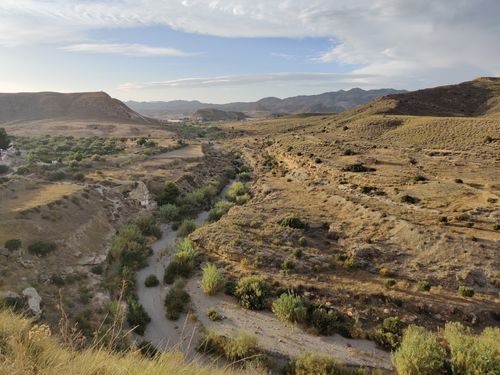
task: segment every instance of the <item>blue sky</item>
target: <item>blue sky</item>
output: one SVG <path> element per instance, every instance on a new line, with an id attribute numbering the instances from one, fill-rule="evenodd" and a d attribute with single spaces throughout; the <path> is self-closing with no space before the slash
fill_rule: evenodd
<path id="1" fill-rule="evenodd" d="M 467 80 L 483 75 L 500 75 L 500 49 L 494 47 L 500 40 L 500 28 L 497 18 L 500 13 L 500 2 L 492 0 L 478 0 L 473 4 L 465 0 L 420 1 L 400 0 L 291 0 L 283 1 L 245 0 L 100 0 L 1 0 L 0 9 L 0 92 L 37 91 L 105 91 L 120 99 L 152 100 L 195 99 L 211 102 L 246 101 L 268 96 L 284 97 L 301 94 L 311 94 L 355 87 L 370 88 L 390 87 L 412 89 Z"/>

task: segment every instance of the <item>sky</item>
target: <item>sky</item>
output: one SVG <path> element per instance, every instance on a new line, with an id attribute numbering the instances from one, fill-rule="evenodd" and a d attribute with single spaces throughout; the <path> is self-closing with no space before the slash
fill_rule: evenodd
<path id="1" fill-rule="evenodd" d="M 122 100 L 154 101 L 182 99 L 218 103 L 255 100 L 269 96 L 285 97 L 303 94 L 313 94 L 357 87 L 366 89 L 379 88 L 415 89 L 470 80 L 482 76 L 500 76 L 500 0 L 154 0 L 0 0 L 0 92 L 62 91 L 67 92 L 104 91 Z"/>

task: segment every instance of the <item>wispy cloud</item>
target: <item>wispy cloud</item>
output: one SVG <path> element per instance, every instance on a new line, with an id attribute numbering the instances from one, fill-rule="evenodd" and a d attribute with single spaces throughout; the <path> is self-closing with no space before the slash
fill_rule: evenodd
<path id="1" fill-rule="evenodd" d="M 103 54 L 115 54 L 120 55 L 141 57 L 144 56 L 158 56 L 181 57 L 193 56 L 197 53 L 192 53 L 172 48 L 160 47 L 156 47 L 140 44 L 123 44 L 101 43 L 86 43 L 82 44 L 76 44 L 60 47 L 61 50 L 72 52 L 86 53 Z"/>
<path id="2" fill-rule="evenodd" d="M 151 82 L 125 83 L 119 86 L 119 89 L 124 90 L 158 89 L 169 88 L 180 88 L 184 87 L 195 88 L 199 88 L 217 86 L 236 86 L 269 82 L 300 82 L 302 81 L 310 83 L 316 81 L 322 84 L 337 82 L 359 82 L 364 79 L 374 77 L 374 75 L 362 73 L 358 74 L 346 73 L 286 72 L 259 74 L 249 75 L 233 75 L 212 77 L 196 78 L 188 78 L 172 80 Z"/>

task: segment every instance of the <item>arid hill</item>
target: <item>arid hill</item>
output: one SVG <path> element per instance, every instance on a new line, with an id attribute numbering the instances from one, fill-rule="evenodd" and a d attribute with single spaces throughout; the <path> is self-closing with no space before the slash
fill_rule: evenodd
<path id="1" fill-rule="evenodd" d="M 490 116 L 500 113 L 500 78 L 494 77 L 483 77 L 473 80 L 457 84 L 424 89 L 406 93 L 388 95 L 373 102 L 368 104 L 366 108 L 376 108 L 378 113 L 401 115 L 428 116 L 472 117 L 481 116 Z"/>
<path id="2" fill-rule="evenodd" d="M 389 89 L 363 90 L 359 88 L 354 88 L 346 91 L 342 90 L 334 92 L 329 92 L 317 95 L 303 95 L 282 99 L 274 97 L 269 97 L 261 99 L 255 102 L 239 102 L 223 104 L 214 104 L 204 103 L 197 101 L 186 101 L 180 100 L 165 102 L 140 102 L 130 101 L 126 103 L 136 111 L 147 116 L 158 118 L 164 118 L 185 117 L 190 116 L 196 111 L 200 109 L 213 108 L 221 110 L 243 112 L 248 115 L 255 116 L 266 116 L 277 113 L 299 114 L 302 113 L 324 113 L 339 112 L 347 110 L 355 106 L 367 103 L 370 101 L 385 95 L 400 93 L 405 91 Z"/>
<path id="3" fill-rule="evenodd" d="M 221 121 L 238 120 L 242 120 L 248 117 L 244 113 L 240 112 L 230 111 L 225 111 L 212 108 L 207 108 L 205 109 L 201 109 L 196 111 L 191 117 L 193 120 L 198 121 L 206 122 L 207 121 Z"/>
<path id="4" fill-rule="evenodd" d="M 38 93 L 0 93 L 0 123 L 19 121 L 29 121 L 51 119 L 80 120 L 130 122 L 141 124 L 155 123 L 155 121 L 147 118 L 137 113 L 118 100 L 110 97 L 109 95 L 103 92 L 75 93 L 66 94 L 53 92 L 42 92 Z"/>

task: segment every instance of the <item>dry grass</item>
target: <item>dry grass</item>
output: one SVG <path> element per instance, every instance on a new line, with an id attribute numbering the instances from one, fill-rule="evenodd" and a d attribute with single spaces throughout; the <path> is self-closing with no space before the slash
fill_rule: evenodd
<path id="1" fill-rule="evenodd" d="M 1 344 L 0 357 L 0 375 L 54 375 L 58 374 L 79 375 L 89 375 L 100 374 L 105 375 L 138 374 L 168 374 L 172 373 L 186 375 L 217 375 L 230 374 L 229 371 L 185 363 L 183 356 L 180 352 L 175 351 L 161 354 L 152 359 L 145 358 L 137 351 L 131 351 L 120 354 L 96 347 L 79 351 L 65 347 L 52 335 L 47 325 L 33 325 L 29 320 L 16 316 L 8 311 L 0 311 L 0 340 Z"/>

